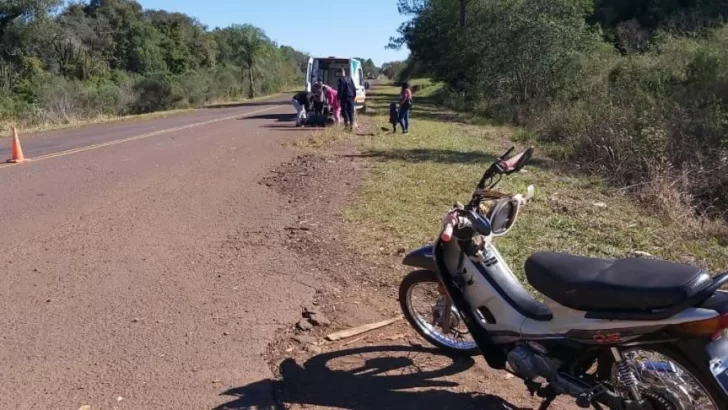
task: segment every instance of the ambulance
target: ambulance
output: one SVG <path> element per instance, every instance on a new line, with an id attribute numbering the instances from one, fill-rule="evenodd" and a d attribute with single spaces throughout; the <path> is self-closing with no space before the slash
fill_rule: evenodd
<path id="1" fill-rule="evenodd" d="M 319 81 L 336 89 L 338 79 L 337 74 L 342 67 L 348 76 L 350 74 L 356 87 L 355 106 L 357 110 L 366 110 L 366 90 L 369 86 L 365 80 L 361 62 L 357 59 L 341 57 L 331 57 L 313 57 L 309 58 L 306 78 L 305 91 L 311 92 L 313 84 Z"/>

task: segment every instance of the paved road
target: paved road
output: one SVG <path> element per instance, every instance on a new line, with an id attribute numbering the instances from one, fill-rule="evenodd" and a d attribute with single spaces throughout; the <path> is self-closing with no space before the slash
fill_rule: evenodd
<path id="1" fill-rule="evenodd" d="M 295 257 L 280 251 L 280 234 L 293 218 L 282 211 L 281 198 L 257 181 L 271 168 L 293 155 L 279 143 L 302 135 L 291 126 L 292 110 L 285 101 L 275 100 L 238 107 L 203 111 L 161 119 L 109 124 L 21 137 L 26 155 L 37 160 L 0 169 L 0 409 L 75 409 L 88 404 L 93 409 L 209 409 L 232 400 L 221 393 L 271 376 L 260 355 L 277 327 L 293 322 L 300 314 L 300 305 L 313 297 L 313 278 L 297 270 Z M 259 395 L 269 397 L 264 387 Z"/>
<path id="2" fill-rule="evenodd" d="M 132 119 L 123 121 L 62 130 L 31 135 L 20 135 L 24 152 L 27 157 L 35 157 L 47 154 L 108 142 L 133 136 L 137 136 L 172 129 L 176 129 L 224 120 L 249 113 L 258 111 L 263 112 L 281 104 L 287 104 L 288 98 L 283 97 L 276 97 L 247 103 L 242 106 L 198 110 L 190 113 L 172 114 L 163 118 L 151 119 Z M 9 158 L 10 152 L 10 146 L 8 142 L 0 139 L 0 159 L 4 160 Z"/>

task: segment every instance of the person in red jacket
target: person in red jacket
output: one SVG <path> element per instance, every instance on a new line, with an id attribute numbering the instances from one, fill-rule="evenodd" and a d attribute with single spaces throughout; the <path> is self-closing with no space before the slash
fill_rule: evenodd
<path id="1" fill-rule="evenodd" d="M 331 112 L 335 123 L 340 125 L 341 121 L 341 107 L 336 90 L 329 86 L 324 84 L 322 87 L 327 94 L 327 100 L 330 106 Z"/>

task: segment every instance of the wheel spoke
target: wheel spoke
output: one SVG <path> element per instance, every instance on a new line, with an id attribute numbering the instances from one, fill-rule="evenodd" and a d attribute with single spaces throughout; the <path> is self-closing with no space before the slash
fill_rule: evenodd
<path id="1" fill-rule="evenodd" d="M 634 348 L 623 352 L 624 357 L 638 381 L 640 389 L 645 393 L 646 398 L 655 403 L 656 409 L 664 410 L 720 410 L 711 397 L 707 389 L 701 383 L 698 378 L 678 363 L 666 355 L 659 352 Z"/>

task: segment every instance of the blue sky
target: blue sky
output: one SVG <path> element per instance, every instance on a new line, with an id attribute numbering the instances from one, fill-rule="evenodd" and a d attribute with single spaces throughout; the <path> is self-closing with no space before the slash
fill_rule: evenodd
<path id="1" fill-rule="evenodd" d="M 330 55 L 372 58 L 377 66 L 385 62 L 405 59 L 408 54 L 407 50 L 394 51 L 384 49 L 390 36 L 394 35 L 404 17 L 398 14 L 395 0 L 342 1 L 250 0 L 136 0 L 145 8 L 179 11 L 194 17 L 211 28 L 239 24 L 250 23 L 263 29 L 274 41 L 314 55 L 326 56 Z M 314 13 L 318 14 L 318 18 L 310 18 Z"/>

